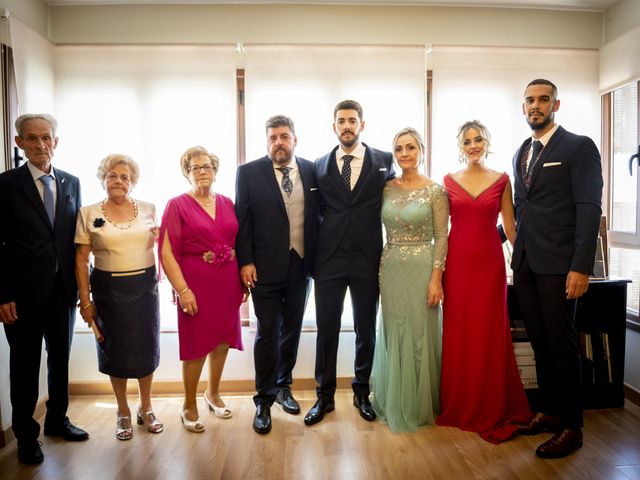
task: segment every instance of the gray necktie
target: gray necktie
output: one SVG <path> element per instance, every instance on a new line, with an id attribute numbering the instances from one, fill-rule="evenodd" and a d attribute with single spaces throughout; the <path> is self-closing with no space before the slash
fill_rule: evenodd
<path id="1" fill-rule="evenodd" d="M 345 155 L 342 157 L 343 163 L 343 168 L 342 166 L 341 176 L 348 190 L 351 190 L 351 167 L 350 162 L 353 160 L 354 156 L 350 155 Z"/>
<path id="2" fill-rule="evenodd" d="M 44 175 L 39 178 L 44 188 L 44 193 L 43 198 L 45 209 L 46 211 L 52 226 L 54 225 L 55 215 L 54 196 L 52 188 L 51 183 L 54 178 L 49 175 Z"/>
<path id="3" fill-rule="evenodd" d="M 527 189 L 531 186 L 532 180 L 532 175 L 533 169 L 538 159 L 539 154 L 543 147 L 543 143 L 537 140 L 532 143 L 532 151 L 531 158 L 528 164 L 525 169 L 525 173 L 523 177 L 524 183 Z"/>
<path id="4" fill-rule="evenodd" d="M 293 186 L 289 173 L 292 169 L 291 167 L 278 167 L 278 171 L 279 169 L 281 171 L 283 175 L 282 179 L 281 184 L 283 191 L 289 195 L 291 194 L 293 187 Z"/>

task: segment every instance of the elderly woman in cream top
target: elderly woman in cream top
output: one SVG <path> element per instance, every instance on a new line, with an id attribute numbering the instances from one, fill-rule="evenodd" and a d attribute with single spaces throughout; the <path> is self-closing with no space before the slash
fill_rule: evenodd
<path id="1" fill-rule="evenodd" d="M 87 325 L 95 322 L 105 340 L 97 342 L 99 371 L 109 376 L 117 402 L 117 416 L 116 437 L 120 440 L 130 440 L 133 434 L 131 414 L 126 395 L 127 378 L 138 378 L 140 402 L 136 414 L 138 425 L 144 425 L 150 433 L 160 433 L 164 428 L 153 412 L 150 395 L 153 376 L 159 362 L 159 309 L 154 247 L 158 231 L 153 204 L 131 198 L 130 194 L 139 177 L 139 166 L 129 156 L 114 154 L 103 159 L 98 168 L 98 176 L 107 194 L 106 200 L 80 209 L 78 217 L 75 240 L 77 245 L 76 258 L 76 274 L 80 296 L 80 312 Z M 94 268 L 90 269 L 90 254 L 93 254 Z"/>

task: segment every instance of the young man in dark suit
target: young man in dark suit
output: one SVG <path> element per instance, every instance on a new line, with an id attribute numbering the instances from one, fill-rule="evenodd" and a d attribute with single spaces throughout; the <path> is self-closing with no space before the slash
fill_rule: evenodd
<path id="1" fill-rule="evenodd" d="M 236 212 L 239 224 L 236 248 L 243 284 L 251 289 L 257 321 L 257 329 L 254 348 L 257 394 L 253 397 L 257 408 L 252 428 L 263 435 L 271 430 L 270 408 L 274 401 L 280 404 L 285 412 L 298 415 L 300 408 L 291 391 L 292 371 L 295 365 L 303 318 L 309 291 L 312 266 L 315 252 L 317 221 L 318 195 L 312 162 L 293 155 L 297 141 L 293 120 L 279 114 L 266 120 L 266 131 L 268 155 L 239 167 L 237 172 L 236 193 Z"/>
<path id="2" fill-rule="evenodd" d="M 572 134 L 556 124 L 554 116 L 560 105 L 556 86 L 548 80 L 539 79 L 531 81 L 525 90 L 523 112 L 532 132 L 532 137 L 525 140 L 513 158 L 517 231 L 512 261 L 516 296 L 535 355 L 539 395 L 539 410 L 519 432 L 530 436 L 548 430 L 555 435 L 537 448 L 536 454 L 544 459 L 564 457 L 582 446 L 582 430 L 583 425 L 580 358 L 574 319 L 577 299 L 587 291 L 590 273 L 593 267 L 601 212 L 601 200 L 603 183 L 600 157 L 596 145 L 589 137 Z"/>
<path id="3" fill-rule="evenodd" d="M 362 108 L 358 102 L 346 99 L 335 106 L 333 129 L 340 143 L 330 153 L 316 160 L 315 169 L 320 195 L 320 226 L 314 273 L 317 331 L 315 375 L 317 384 L 317 401 L 305 417 L 305 424 L 310 425 L 320 422 L 326 413 L 335 409 L 334 396 L 336 388 L 336 362 L 344 299 L 348 288 L 351 296 L 356 337 L 355 376 L 352 382 L 354 404 L 365 420 L 371 421 L 377 418 L 369 400 L 370 389 L 369 380 L 371 372 L 375 342 L 376 315 L 378 304 L 378 270 L 382 248 L 382 225 L 380 213 L 382 194 L 386 182 L 394 177 L 392 153 L 376 150 L 361 142 L 359 137 L 365 126 Z"/>
<path id="4" fill-rule="evenodd" d="M 69 441 L 78 441 L 88 439 L 87 432 L 71 424 L 66 414 L 68 406 L 68 364 L 75 317 L 77 290 L 74 270 L 75 258 L 74 236 L 77 213 L 80 207 L 80 186 L 77 178 L 65 172 L 52 167 L 51 161 L 58 142 L 55 118 L 45 114 L 25 114 L 16 119 L 16 144 L 25 152 L 28 162 L 19 168 L 0 173 L 0 315 L 10 347 L 10 394 L 12 406 L 12 427 L 18 442 L 18 458 L 24 464 L 36 464 L 42 462 L 43 454 L 38 442 L 40 426 L 33 417 L 39 394 L 39 372 L 43 337 L 46 343 L 48 372 L 48 397 L 44 428 L 44 435 L 57 436 Z"/>

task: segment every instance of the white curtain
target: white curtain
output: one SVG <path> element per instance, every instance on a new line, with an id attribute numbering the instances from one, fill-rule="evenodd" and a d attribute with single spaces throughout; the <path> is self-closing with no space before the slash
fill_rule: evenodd
<path id="1" fill-rule="evenodd" d="M 569 131 L 590 136 L 596 144 L 600 145 L 600 99 L 598 91 L 598 51 L 591 50 L 434 46 L 432 52 L 427 58 L 427 67 L 433 71 L 432 136 L 432 171 L 434 180 L 441 182 L 445 173 L 460 170 L 456 137 L 459 126 L 467 120 L 478 119 L 486 125 L 492 134 L 492 152 L 487 161 L 488 167 L 512 174 L 511 160 L 515 150 L 530 133 L 522 112 L 523 93 L 528 82 L 536 78 L 546 78 L 555 83 L 558 88 L 561 105 L 555 120 Z"/>
<path id="2" fill-rule="evenodd" d="M 11 44 L 13 51 L 14 63 L 20 113 L 54 113 L 54 79 L 53 46 L 49 40 L 44 38 L 21 22 L 13 17 L 9 17 Z"/>
<path id="3" fill-rule="evenodd" d="M 133 196 L 155 203 L 160 214 L 169 198 L 187 190 L 189 186 L 180 169 L 179 158 L 188 147 L 201 145 L 219 156 L 221 161 L 215 189 L 224 194 L 233 196 L 236 162 L 235 53 L 232 47 L 146 46 L 63 46 L 55 48 L 56 96 L 57 113 L 60 124 L 60 141 L 57 153 L 59 165 L 79 176 L 82 182 L 84 205 L 103 199 L 104 193 L 95 175 L 99 161 L 110 153 L 124 153 L 133 157 L 141 166 L 141 177 Z"/>
<path id="4" fill-rule="evenodd" d="M 640 26 L 636 26 L 605 45 L 601 48 L 600 57 L 600 91 L 604 93 L 623 86 L 640 79 Z"/>
<path id="5" fill-rule="evenodd" d="M 297 155 L 313 160 L 328 152 L 338 143 L 332 130 L 333 110 L 338 102 L 345 99 L 357 100 L 363 107 L 365 126 L 361 139 L 370 146 L 389 151 L 394 133 L 406 126 L 412 126 L 424 132 L 425 90 L 425 63 L 423 46 L 322 46 L 300 45 L 257 46 L 247 45 L 245 56 L 246 80 L 246 117 L 247 161 L 266 155 L 265 121 L 272 115 L 283 114 L 291 117 L 295 122 L 298 139 Z"/>

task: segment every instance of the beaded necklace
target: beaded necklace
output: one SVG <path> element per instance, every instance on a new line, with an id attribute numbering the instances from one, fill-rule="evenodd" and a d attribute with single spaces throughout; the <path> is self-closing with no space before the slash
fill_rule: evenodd
<path id="1" fill-rule="evenodd" d="M 103 200 L 100 204 L 101 210 L 106 220 L 110 223 L 115 227 L 119 229 L 124 230 L 131 228 L 138 215 L 138 208 L 136 203 L 134 199 L 130 198 L 129 201 L 133 205 L 134 211 L 133 216 L 125 223 L 121 223 L 119 224 L 114 222 L 107 214 L 105 208 L 105 204 L 107 200 Z"/>

